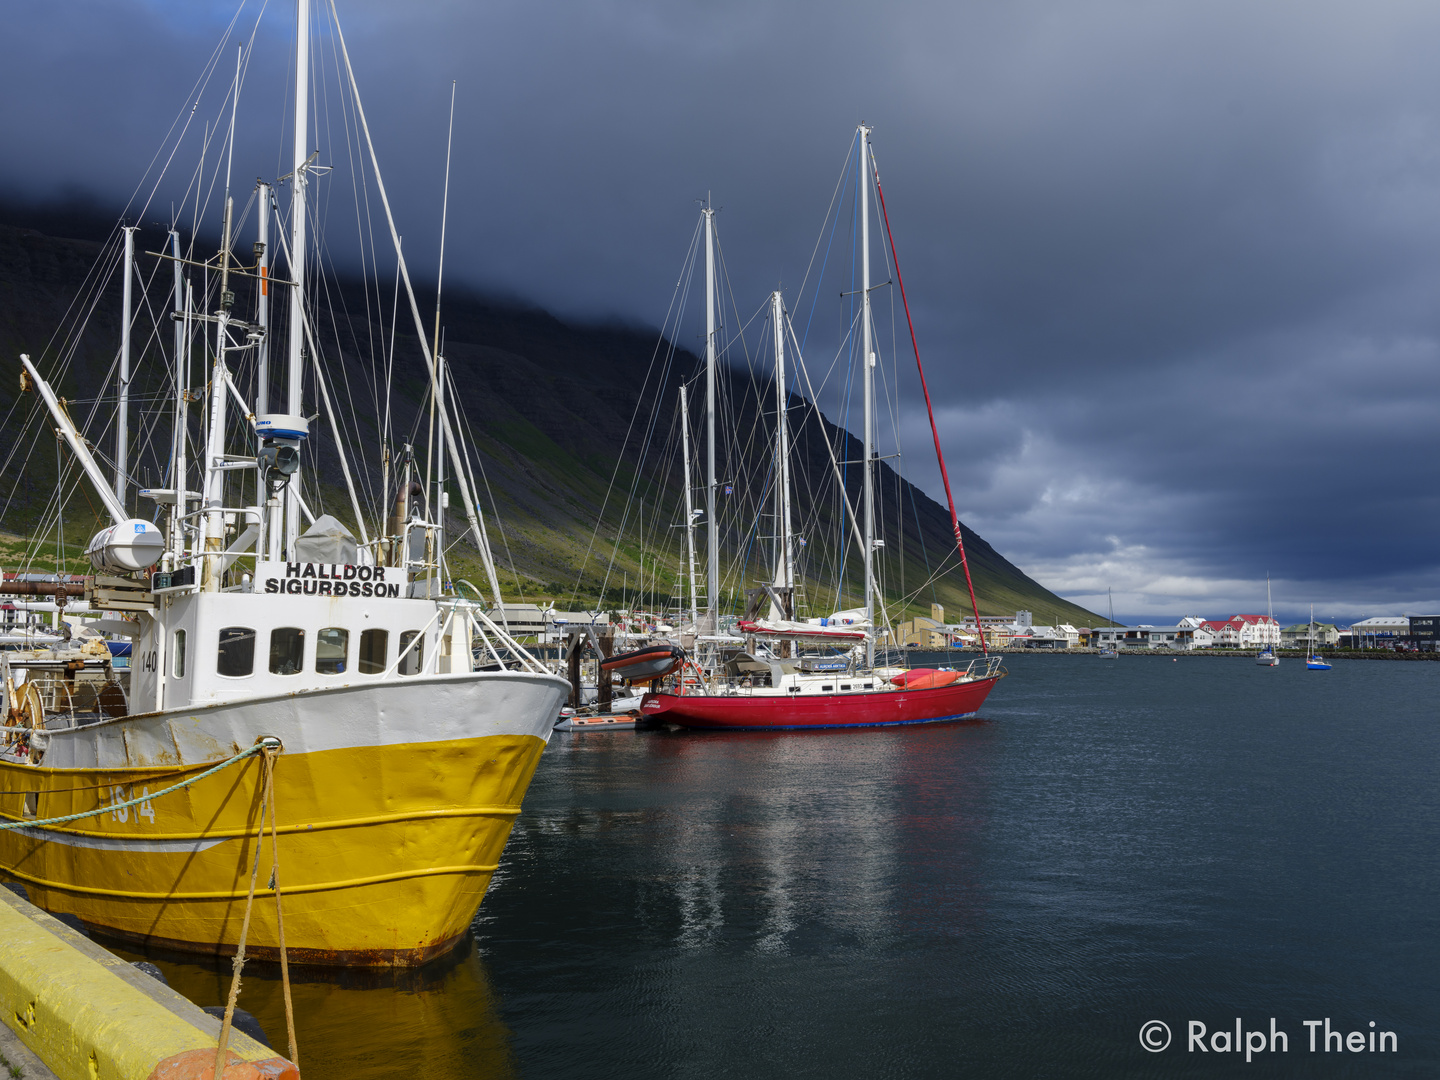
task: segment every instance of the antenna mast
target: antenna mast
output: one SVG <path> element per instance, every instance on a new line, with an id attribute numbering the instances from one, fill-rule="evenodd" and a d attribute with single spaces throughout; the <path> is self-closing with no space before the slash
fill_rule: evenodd
<path id="1" fill-rule="evenodd" d="M 297 0 L 294 136 L 291 179 L 292 201 L 290 238 L 288 256 L 293 284 L 288 332 L 286 412 L 294 417 L 303 414 L 304 290 L 306 247 L 306 205 L 309 83 L 308 68 L 310 45 L 310 0 Z M 299 535 L 299 497 L 300 469 L 286 479 L 283 557 L 290 554 Z"/>

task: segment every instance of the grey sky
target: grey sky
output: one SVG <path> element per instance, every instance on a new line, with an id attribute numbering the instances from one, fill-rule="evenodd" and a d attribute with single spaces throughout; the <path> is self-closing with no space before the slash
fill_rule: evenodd
<path id="1" fill-rule="evenodd" d="M 415 270 L 433 275 L 450 79 L 459 80 L 448 275 L 570 315 L 660 323 L 704 192 L 713 191 L 734 291 L 747 315 L 777 283 L 793 290 L 804 273 L 856 122 L 870 124 L 963 516 L 1002 551 L 1050 587 L 1094 608 L 1113 584 L 1118 610 L 1223 615 L 1263 607 L 1267 569 L 1282 612 L 1345 616 L 1440 607 L 1435 535 L 1440 528 L 1429 434 L 1437 427 L 1437 296 L 1440 292 L 1439 8 L 1421 3 L 509 3 L 342 4 L 340 9 Z M 135 188 L 235 7 L 135 1 L 10 6 L 0 188 L 42 198 L 66 187 L 122 202 Z M 236 184 L 286 171 L 279 132 L 293 6 L 272 3 L 243 102 Z M 900 352 L 907 471 L 938 497 L 912 366 Z M 826 277 L 811 362 L 827 365 L 840 320 Z M 316 136 L 335 185 L 352 183 L 342 139 Z"/>

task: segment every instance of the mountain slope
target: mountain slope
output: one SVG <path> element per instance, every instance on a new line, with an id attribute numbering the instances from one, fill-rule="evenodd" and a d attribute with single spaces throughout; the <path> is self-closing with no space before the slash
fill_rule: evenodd
<path id="1" fill-rule="evenodd" d="M 541 311 L 450 293 L 444 301 L 444 354 L 484 472 L 481 496 L 507 597 L 572 604 L 635 602 L 654 607 L 672 601 L 683 562 L 682 498 L 676 423 L 678 386 L 699 371 L 699 360 L 637 328 L 569 325 Z M 0 351 L 9 367 L 27 351 L 47 376 L 58 370 L 57 387 L 98 449 L 113 447 L 113 366 L 119 338 L 119 273 L 93 273 L 103 245 L 94 239 L 64 239 L 24 226 L 0 224 Z M 744 590 L 766 576 L 762 556 L 770 531 L 764 509 L 774 388 L 728 368 L 720 378 L 723 455 L 719 478 L 734 490 L 721 500 L 724 607 L 743 605 Z M 860 445 L 793 398 L 797 517 L 805 540 L 803 604 L 814 614 L 858 603 L 858 571 L 825 441 L 843 462 L 860 458 Z M 945 510 L 881 463 L 878 483 L 888 502 L 877 523 L 887 546 L 878 562 L 892 618 L 942 602 L 952 620 L 970 609 Z M 381 441 L 384 397 L 372 372 L 390 346 L 391 291 L 333 279 L 326 284 L 317 323 L 345 440 L 373 448 Z M 29 536 L 41 526 L 61 474 L 67 542 L 85 542 L 96 510 L 65 454 L 57 455 L 32 394 L 18 401 L 14 375 L 0 381 L 3 530 Z M 170 268 L 141 256 L 141 276 L 157 281 L 151 295 L 160 329 L 144 314 L 135 328 L 131 428 L 168 447 L 168 377 L 172 330 L 164 312 Z M 1032 609 L 1038 618 L 1088 623 L 1097 617 L 1047 591 L 966 528 L 966 547 L 983 615 Z M 408 433 L 422 462 L 427 444 L 426 373 L 402 300 L 394 339 L 392 429 L 398 445 Z M 311 446 L 322 484 L 306 493 L 316 508 L 353 520 L 326 416 L 313 423 Z M 367 521 L 378 519 L 383 502 L 379 466 L 371 460 L 356 479 Z M 131 471 L 138 484 L 161 483 L 167 454 L 140 450 L 138 438 Z M 52 340 L 57 325 L 86 313 L 75 297 L 88 294 L 94 311 L 68 347 Z M 42 222 L 52 231 L 104 237 L 94 218 L 66 226 L 62 219 Z M 452 554 L 462 574 L 483 585 L 474 552 L 461 543 Z M 137 236 L 137 250 L 159 250 L 164 232 L 147 228 Z M 844 486 L 858 506 L 858 471 L 850 467 Z M 236 313 L 248 310 L 249 285 L 239 284 Z M 701 432 L 696 390 L 691 392 L 692 432 Z M 318 393 L 307 387 L 306 412 L 319 413 Z M 464 534 L 464 518 L 451 512 L 452 536 Z M 254 374 L 241 362 L 235 376 L 243 387 Z M 132 498 L 132 509 L 149 518 L 154 508 Z M 198 438 L 198 404 L 192 407 L 191 438 Z M 433 310 L 433 295 L 419 297 L 421 311 Z M 846 584 L 836 585 L 843 551 Z"/>

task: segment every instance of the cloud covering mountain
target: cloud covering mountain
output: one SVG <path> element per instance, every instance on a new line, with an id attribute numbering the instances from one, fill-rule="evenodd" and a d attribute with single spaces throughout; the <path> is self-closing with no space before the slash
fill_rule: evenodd
<path id="1" fill-rule="evenodd" d="M 1440 607 L 1435 481 L 1429 435 L 1437 426 L 1437 298 L 1440 294 L 1439 8 L 1415 3 L 1050 3 L 732 4 L 597 2 L 565 4 L 344 4 L 340 10 L 413 267 L 435 266 L 450 84 L 458 82 L 447 275 L 571 315 L 659 325 L 673 292 L 700 198 L 712 191 L 740 323 L 778 286 L 792 295 L 804 278 L 857 121 L 874 124 L 877 153 L 962 515 L 982 536 L 1047 586 L 1095 610 L 1113 585 L 1118 610 L 1218 614 L 1262 608 L 1268 570 L 1281 612 L 1349 616 Z M 9 14 L 3 192 L 36 201 L 83 193 L 167 221 L 197 168 L 204 125 L 222 123 L 235 41 L 248 40 L 260 5 L 233 6 L 95 1 L 21 7 Z M 284 134 L 292 10 L 272 2 L 257 34 L 236 130 L 236 186 L 290 171 Z M 881 351 L 900 362 L 888 390 L 911 476 L 941 495 L 902 325 Z M 827 369 L 845 331 L 851 236 L 840 223 L 806 345 L 816 371 Z M 315 138 L 337 220 L 361 179 L 340 95 L 315 97 Z M 198 100 L 192 124 L 154 195 L 153 156 Z M 321 33 L 316 70 L 334 75 L 334 39 Z M 201 92 L 195 80 L 216 50 L 215 70 Z M 357 250 L 338 244 L 336 262 L 358 262 Z"/>

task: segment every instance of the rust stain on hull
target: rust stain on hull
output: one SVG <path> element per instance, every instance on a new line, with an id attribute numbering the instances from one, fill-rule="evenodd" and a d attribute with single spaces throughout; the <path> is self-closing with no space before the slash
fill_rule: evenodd
<path id="1" fill-rule="evenodd" d="M 441 957 L 458 947 L 465 939 L 468 930 L 447 939 L 419 948 L 401 949 L 327 950 L 287 946 L 286 957 L 289 965 L 309 965 L 326 967 L 417 968 Z M 152 935 L 137 934 L 85 921 L 85 925 L 100 934 L 127 943 L 174 952 L 208 957 L 225 958 L 233 957 L 237 949 L 232 945 L 194 942 Z M 278 948 L 246 943 L 246 958 L 278 962 L 280 957 Z"/>

